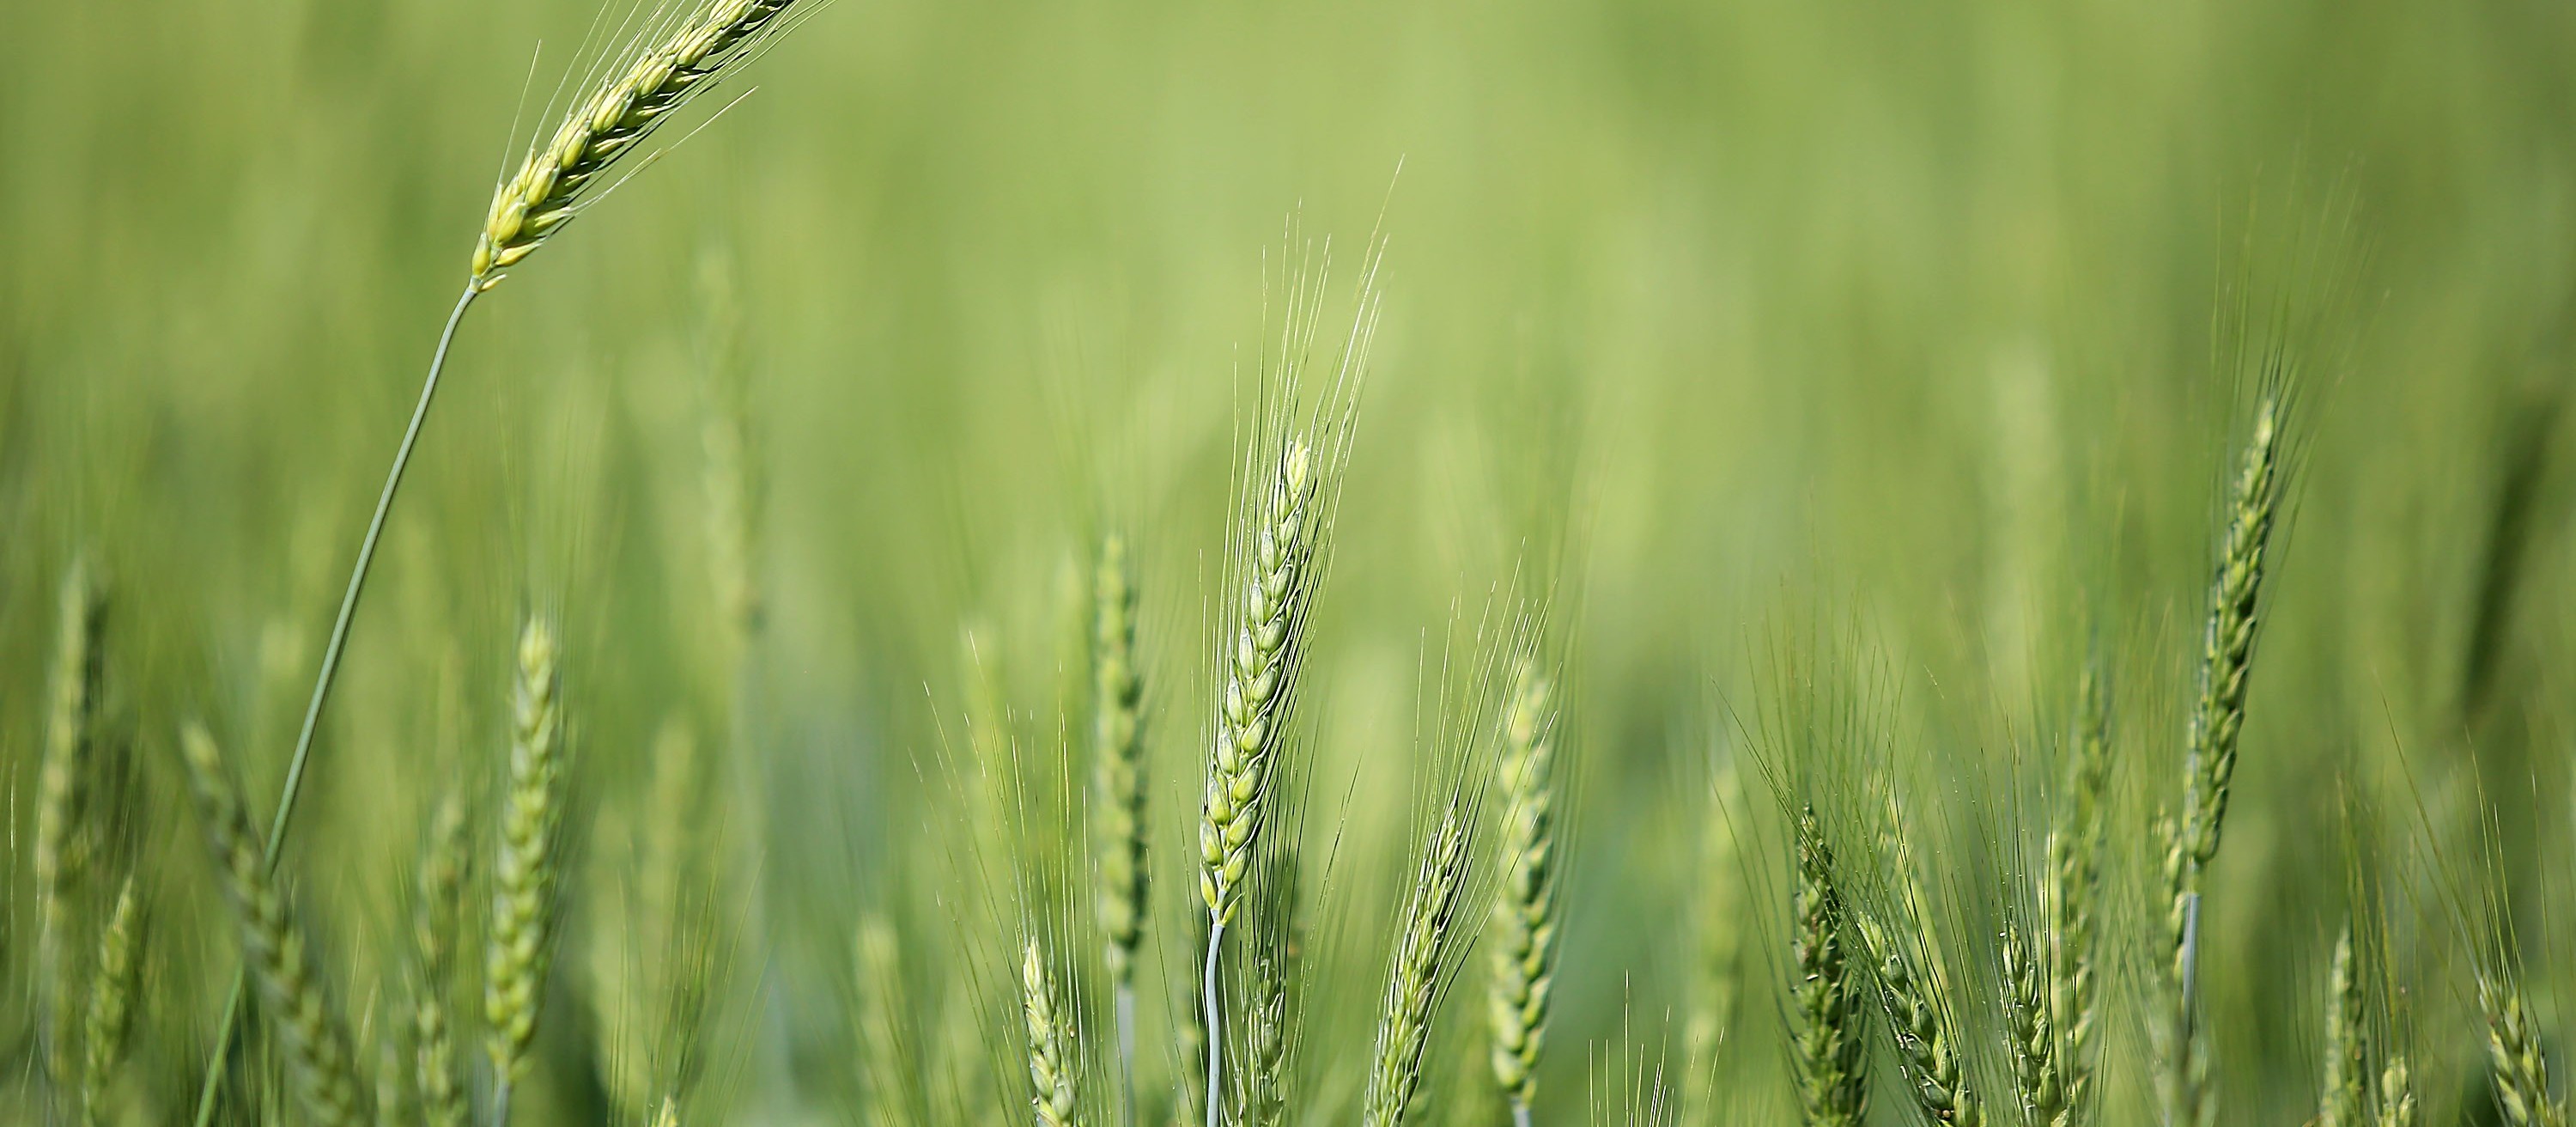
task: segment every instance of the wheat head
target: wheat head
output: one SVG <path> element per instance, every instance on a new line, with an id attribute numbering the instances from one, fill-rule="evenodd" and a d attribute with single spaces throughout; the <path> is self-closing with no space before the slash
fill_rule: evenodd
<path id="1" fill-rule="evenodd" d="M 1814 807 L 1803 808 L 1796 827 L 1795 927 L 1792 938 L 1792 1008 L 1796 1021 L 1793 1049 L 1803 1120 L 1809 1127 L 1859 1127 L 1865 1119 L 1869 1090 L 1862 970 L 1850 962 L 1850 923 L 1836 882 L 1833 853 L 1825 841 Z"/>
<path id="2" fill-rule="evenodd" d="M 496 1077 L 495 1105 L 498 1118 L 507 1121 L 509 1089 L 535 1033 L 549 956 L 554 892 L 561 860 L 556 851 L 565 755 L 557 646 L 553 630 L 543 619 L 531 618 L 524 626 L 518 643 L 508 781 L 502 804 L 499 843 L 494 862 L 492 910 L 485 962 L 485 1047 Z"/>
<path id="3" fill-rule="evenodd" d="M 1522 1117 L 1536 1094 L 1536 1069 L 1547 1022 L 1559 923 L 1559 861 L 1556 828 L 1556 716 L 1549 679 L 1527 662 L 1515 674 L 1497 764 L 1503 797 L 1501 887 L 1493 908 L 1487 1005 L 1491 1034 L 1490 1057 L 1495 1079 Z"/>
<path id="4" fill-rule="evenodd" d="M 1419 1085 L 1433 1011 L 1456 953 L 1455 915 L 1465 887 L 1469 861 L 1470 829 L 1460 797 L 1452 796 L 1426 842 L 1399 923 L 1399 929 L 1376 1036 L 1362 1119 L 1364 1127 L 1399 1127 Z"/>

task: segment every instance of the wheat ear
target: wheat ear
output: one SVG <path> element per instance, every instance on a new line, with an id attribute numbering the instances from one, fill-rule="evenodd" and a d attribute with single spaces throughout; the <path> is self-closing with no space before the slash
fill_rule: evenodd
<path id="1" fill-rule="evenodd" d="M 2103 809 L 2111 768 L 2110 705 L 2105 674 L 2098 660 L 2088 660 L 2079 676 L 2076 719 L 2064 778 L 2048 840 L 2041 899 L 2047 927 L 2043 960 L 2030 964 L 2044 993 L 2047 1044 L 2025 1047 L 2046 1052 L 2045 1070 L 2054 1074 L 2053 1098 L 2041 1103 L 2042 1122 L 2055 1122 L 2073 1115 L 2088 1102 L 2092 1085 L 2095 1035 L 2099 1024 L 2096 937 L 2107 835 Z"/>
<path id="2" fill-rule="evenodd" d="M 40 1047 L 43 1067 L 56 1098 L 70 1098 L 75 1080 L 76 969 L 69 945 L 75 925 L 76 899 L 86 865 L 85 782 L 95 728 L 102 663 L 101 631 L 104 607 L 84 561 L 75 558 L 62 578 L 56 641 L 41 762 L 38 769 L 36 821 L 32 860 L 36 899 Z"/>
<path id="3" fill-rule="evenodd" d="M 574 107 L 546 145 L 529 153 L 517 172 L 497 188 L 471 258 L 469 277 L 438 335 L 428 371 L 363 536 L 330 631 L 265 844 L 265 864 L 273 869 L 298 799 L 314 739 L 387 518 L 427 418 L 454 336 L 475 299 L 501 281 L 503 270 L 521 260 L 573 218 L 603 172 L 632 152 L 681 104 L 715 86 L 725 73 L 757 54 L 757 45 L 788 25 L 779 17 L 795 0 L 722 0 L 680 22 L 664 40 L 641 47 L 597 92 Z M 218 1082 L 231 1046 L 244 983 L 236 974 L 196 1106 L 195 1127 L 212 1123 Z"/>
<path id="4" fill-rule="evenodd" d="M 458 1072 L 449 1004 L 458 928 L 464 895 L 467 826 L 463 802 L 452 792 L 436 806 L 417 878 L 413 918 L 414 974 L 410 998 L 415 1080 L 422 1118 L 427 1127 L 465 1127 L 468 1120 L 468 1100 Z"/>
<path id="5" fill-rule="evenodd" d="M 1362 1121 L 1365 1127 L 1400 1127 L 1419 1084 L 1434 1006 L 1442 992 L 1456 954 L 1455 917 L 1466 883 L 1471 835 L 1460 797 L 1450 798 L 1423 849 L 1402 915 L 1376 1036 Z"/>
<path id="6" fill-rule="evenodd" d="M 140 907 L 133 876 L 126 877 L 100 934 L 86 1026 L 81 1096 L 82 1122 L 95 1125 L 104 1121 L 109 1086 L 126 1050 L 138 977 L 137 944 Z"/>
<path id="7" fill-rule="evenodd" d="M 1796 829 L 1797 881 L 1794 909 L 1792 1007 L 1797 1021 L 1793 1047 L 1803 1121 L 1810 1127 L 1859 1127 L 1865 1117 L 1869 1091 L 1862 973 L 1849 959 L 1850 924 L 1836 882 L 1833 853 L 1823 838 L 1815 810 L 1810 805 L 1801 812 Z"/>
<path id="8" fill-rule="evenodd" d="M 2338 936 L 2330 967 L 2324 1065 L 2318 1117 L 2319 1127 L 2363 1127 L 2369 1112 L 2367 1095 L 2369 1051 L 2364 992 L 2356 969 L 2352 930 L 2348 924 Z"/>
<path id="9" fill-rule="evenodd" d="M 553 632 L 542 619 L 529 619 L 518 644 L 508 784 L 503 803 L 500 839 L 494 863 L 492 913 L 485 962 L 486 1051 L 495 1072 L 494 1122 L 507 1123 L 511 1086 L 535 1033 L 550 950 L 553 897 L 560 861 L 555 848 L 562 803 L 560 792 L 564 755 L 557 647 Z"/>
<path id="10" fill-rule="evenodd" d="M 2034 1127 L 2068 1127 L 2073 1117 L 2060 1066 L 2059 1045 L 2050 1014 L 2050 985 L 2036 942 L 2026 928 L 2011 924 L 2002 932 L 2001 945 L 2006 1031 L 2014 1069 L 2013 1080 L 2026 1123 Z"/>
<path id="11" fill-rule="evenodd" d="M 2277 511 L 2280 478 L 2279 400 L 2267 397 L 2258 407 L 2229 500 L 2227 529 L 2213 579 L 2195 705 L 2190 719 L 2181 811 L 2167 821 L 2165 871 L 2173 993 L 2167 1109 L 2169 1123 L 2207 1114 L 2206 1049 L 2194 1027 L 2199 922 L 2204 874 L 2218 850 L 2245 711 L 2248 679 L 2270 539 Z"/>
<path id="12" fill-rule="evenodd" d="M 325 1127 L 354 1127 L 365 1120 L 352 1052 L 342 1023 L 315 978 L 312 959 L 267 868 L 257 837 L 223 765 L 213 739 L 202 727 L 191 725 L 182 732 L 182 755 L 210 839 L 223 889 L 234 911 L 248 965 L 257 980 L 265 1008 L 275 1023 L 301 1103 L 312 1121 Z"/>
<path id="13" fill-rule="evenodd" d="M 1143 688 L 1135 651 L 1137 590 L 1124 536 L 1112 534 L 1103 538 L 1095 571 L 1092 653 L 1097 844 L 1098 916 L 1105 941 L 1104 960 L 1113 995 L 1121 1122 L 1133 1122 L 1136 1000 L 1134 964 L 1146 912 L 1145 797 L 1140 716 Z"/>
<path id="14" fill-rule="evenodd" d="M 1245 1127 L 1279 1127 L 1286 1122 L 1287 1067 L 1291 1042 L 1288 1006 L 1288 974 L 1279 954 L 1265 952 L 1253 958 L 1245 1018 L 1246 1067 L 1245 1089 L 1239 1102 Z"/>
<path id="15" fill-rule="evenodd" d="M 1490 1059 L 1495 1078 L 1509 1099 L 1517 1127 L 1529 1127 L 1530 1106 L 1536 1091 L 1535 1074 L 1549 1012 L 1560 909 L 1556 824 L 1555 711 L 1549 679 L 1526 662 L 1516 673 L 1497 763 L 1503 796 L 1501 886 L 1492 914 L 1491 976 L 1487 997 L 1491 1034 Z"/>
<path id="16" fill-rule="evenodd" d="M 2375 1096 L 2374 1127 L 2415 1127 L 2417 1104 L 2406 1060 L 2402 1054 L 2391 1054 L 2387 1065 L 2380 1076 Z"/>
<path id="17" fill-rule="evenodd" d="M 1033 1092 L 1031 1099 L 1038 1127 L 1078 1127 L 1076 1073 L 1077 1038 L 1068 1016 L 1061 1007 L 1039 943 L 1032 937 L 1024 942 L 1021 970 L 1023 1013 L 1027 1035 L 1029 1071 Z"/>
<path id="18" fill-rule="evenodd" d="M 2513 1127 L 2567 1127 L 2566 1108 L 2551 1097 L 2546 1054 L 2520 988 L 2509 982 L 2481 972 L 2477 981 L 2479 1001 L 2487 1024 L 2487 1049 L 2495 1094 L 2505 1123 Z"/>
<path id="19" fill-rule="evenodd" d="M 1743 934 L 1741 911 L 1743 906 L 1742 867 L 1734 813 L 1740 808 L 1741 782 L 1732 758 L 1715 772 L 1706 819 L 1700 834 L 1700 853 L 1692 886 L 1694 894 L 1694 979 L 1685 1034 L 1687 1068 L 1685 1109 L 1691 1115 L 1707 1120 L 1716 1114 L 1716 1058 L 1732 1023 L 1741 987 Z"/>
<path id="20" fill-rule="evenodd" d="M 1222 656 L 1224 688 L 1218 711 L 1200 823 L 1199 881 L 1210 924 L 1202 980 L 1202 997 L 1209 1028 L 1218 1028 L 1217 986 L 1222 935 L 1238 909 L 1257 837 L 1265 821 L 1276 759 L 1287 738 L 1286 710 L 1301 663 L 1307 610 L 1318 578 L 1311 565 L 1322 530 L 1316 503 L 1320 481 L 1312 447 L 1292 437 L 1282 450 L 1275 477 L 1264 490 L 1239 589 L 1235 628 Z M 1207 1038 L 1207 1125 L 1216 1127 L 1221 1120 L 1221 1036 Z"/>
<path id="21" fill-rule="evenodd" d="M 1876 962 L 1875 980 L 1897 1060 L 1924 1123 L 1929 1127 L 1955 1123 L 1959 1127 L 1980 1127 L 1984 1108 L 1966 1080 L 1954 1007 L 1943 980 L 1914 945 L 1865 914 L 1855 921 Z"/>

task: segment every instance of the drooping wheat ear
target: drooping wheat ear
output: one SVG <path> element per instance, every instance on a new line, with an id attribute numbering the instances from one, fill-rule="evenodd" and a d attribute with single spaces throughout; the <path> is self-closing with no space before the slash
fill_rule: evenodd
<path id="1" fill-rule="evenodd" d="M 2204 1119 L 2213 1112 L 2208 1086 L 2209 1051 L 2195 1025 L 2197 1005 L 2196 967 L 2204 872 L 2217 853 L 2245 712 L 2248 680 L 2269 543 L 2277 511 L 2280 476 L 2279 399 L 2266 397 L 2258 406 L 2228 502 L 2228 522 L 2213 579 L 2195 702 L 2189 724 L 2181 809 L 2164 820 L 2170 1011 L 2165 1026 L 2166 1067 L 2163 1079 L 2169 1125 Z"/>
<path id="2" fill-rule="evenodd" d="M 1134 962 L 1147 909 L 1144 803 L 1145 795 L 1140 717 L 1143 687 L 1135 653 L 1137 590 L 1124 536 L 1113 533 L 1103 538 L 1094 574 L 1092 660 L 1097 841 L 1096 845 L 1097 913 L 1105 942 L 1104 960 L 1113 993 L 1122 1120 L 1132 1112 L 1135 1023 Z"/>
<path id="3" fill-rule="evenodd" d="M 1850 924 L 1835 880 L 1833 852 L 1824 840 L 1814 808 L 1803 809 L 1796 829 L 1797 881 L 1794 910 L 1792 1006 L 1797 1024 L 1793 1046 L 1804 1122 L 1811 1127 L 1861 1127 L 1868 1103 L 1867 1046 L 1862 971 L 1849 960 Z"/>
<path id="4" fill-rule="evenodd" d="M 2480 1004 L 2488 1027 L 2487 1047 L 2496 1100 L 2509 1127 L 2567 1127 L 2566 1108 L 2551 1098 L 2547 1059 L 2538 1032 L 2531 1020 L 2524 996 L 2517 985 L 2483 972 L 2477 981 Z"/>
<path id="5" fill-rule="evenodd" d="M 2375 1127 L 2415 1127 L 2417 1102 L 2405 1057 L 2401 1054 L 2391 1054 L 2386 1067 L 2382 1072 L 2375 1095 Z"/>
<path id="6" fill-rule="evenodd" d="M 2369 1112 L 2367 1095 L 2369 1051 L 2363 985 L 2356 972 L 2352 930 L 2348 923 L 2339 936 L 2331 962 L 2325 1042 L 2325 1058 L 2318 1117 L 2319 1127 L 2362 1127 Z"/>
<path id="7" fill-rule="evenodd" d="M 1265 952 L 1253 959 L 1248 985 L 1249 995 L 1244 1019 L 1247 1064 L 1244 1070 L 1244 1091 L 1238 1101 L 1243 1127 L 1281 1127 L 1286 1121 L 1287 1108 L 1286 1089 L 1290 1042 L 1288 1003 L 1288 975 L 1279 957 Z"/>
<path id="8" fill-rule="evenodd" d="M 922 1121 L 913 1043 L 909 1033 L 909 1011 L 897 934 L 885 917 L 871 913 L 861 919 L 856 936 L 857 1003 L 854 1018 L 861 1082 L 869 1114 L 867 1122 L 894 1127 L 909 1127 Z"/>
<path id="9" fill-rule="evenodd" d="M 1856 921 L 1876 964 L 1875 981 L 1900 1069 L 1914 1098 L 1913 1102 L 1927 1127 L 1978 1127 L 1983 1121 L 1983 1104 L 1968 1084 L 1960 1051 L 1956 1009 L 1941 976 L 1931 971 L 1920 949 L 1869 915 L 1860 915 Z"/>
<path id="10" fill-rule="evenodd" d="M 1420 1083 L 1424 1053 L 1431 1030 L 1433 1012 L 1458 952 L 1455 918 L 1466 882 L 1471 833 L 1461 798 L 1452 796 L 1427 841 L 1403 911 L 1377 1031 L 1363 1116 L 1364 1127 L 1399 1127 Z"/>
<path id="11" fill-rule="evenodd" d="M 1031 1101 L 1039 1127 L 1074 1127 L 1081 1122 L 1077 1116 L 1076 1061 L 1077 1035 L 1059 1001 L 1039 943 L 1032 937 L 1025 941 L 1021 970 L 1023 1013 L 1026 1027 L 1029 1069 L 1033 1092 Z"/>
<path id="12" fill-rule="evenodd" d="M 37 783 L 37 805 L 32 867 L 36 886 L 38 927 L 37 956 L 43 1066 L 57 1096 L 68 1099 L 76 1081 L 76 971 L 71 945 L 86 857 L 86 776 L 94 732 L 102 659 L 100 640 L 104 606 L 84 562 L 75 558 L 63 576 L 45 736 Z"/>
<path id="13" fill-rule="evenodd" d="M 100 933 L 85 1033 L 86 1038 L 81 1091 L 82 1121 L 93 1125 L 105 1121 L 108 1089 L 124 1053 L 129 1034 L 138 967 L 136 947 L 140 908 L 133 876 L 127 876 Z"/>
<path id="14" fill-rule="evenodd" d="M 752 55 L 794 0 L 720 0 L 682 20 L 662 41 L 643 46 L 584 101 L 574 107 L 546 144 L 532 151 L 517 172 L 497 190 L 471 261 L 474 288 L 488 291 L 514 265 L 563 228 L 575 216 L 605 170 L 633 151 L 679 107 L 715 84 L 729 68 Z"/>
<path id="15" fill-rule="evenodd" d="M 1717 770 L 1706 820 L 1700 835 L 1700 855 L 1691 884 L 1694 900 L 1694 974 L 1685 1033 L 1688 1072 L 1685 1087 L 1687 1113 L 1704 1121 L 1716 1115 L 1716 1058 L 1734 1018 L 1741 987 L 1743 934 L 1743 878 L 1736 813 L 1741 807 L 1741 783 L 1732 758 Z"/>
<path id="16" fill-rule="evenodd" d="M 535 1032 L 550 952 L 553 894 L 560 862 L 555 849 L 562 802 L 560 793 L 564 756 L 557 645 L 552 629 L 542 618 L 531 618 L 523 628 L 518 646 L 508 784 L 501 813 L 500 838 L 494 864 L 492 912 L 485 961 L 486 1051 L 493 1065 L 495 1122 L 508 1121 L 510 1088 Z"/>
<path id="17" fill-rule="evenodd" d="M 2017 925 L 2007 927 L 2001 936 L 2005 1014 L 2014 1070 L 2013 1077 L 2025 1122 L 2033 1127 L 2069 1127 L 2073 1114 L 2063 1082 L 2059 1053 L 2060 1043 L 2051 1024 L 2049 987 L 2044 967 L 2027 930 Z"/>
<path id="18" fill-rule="evenodd" d="M 2046 918 L 2045 962 L 2031 965 L 2045 991 L 2046 1025 L 2052 1038 L 2046 1061 L 2056 1075 L 2057 1105 L 2069 1115 L 2088 1103 L 2094 1072 L 2095 1038 L 2100 1019 L 2095 925 L 2102 897 L 2103 858 L 2107 843 L 2104 799 L 2111 768 L 2110 708 L 2104 671 L 2098 660 L 2088 660 L 2079 676 L 2077 710 L 2065 774 L 2048 840 L 2040 906 Z"/>
<path id="19" fill-rule="evenodd" d="M 246 958 L 285 1053 L 290 1074 L 307 1117 L 324 1127 L 353 1127 L 365 1121 L 360 1087 L 345 1027 L 315 977 L 310 953 L 266 867 L 261 846 L 210 735 L 201 727 L 192 724 L 181 733 L 183 757 L 209 837 L 226 897 L 233 908 Z"/>
<path id="20" fill-rule="evenodd" d="M 410 995 L 415 1083 L 423 1122 L 429 1127 L 465 1127 L 470 1109 L 459 1074 L 449 1007 L 465 881 L 467 825 L 464 803 L 452 792 L 436 806 L 418 873 L 413 917 L 414 975 Z"/>
<path id="21" fill-rule="evenodd" d="M 1555 758 L 1557 714 L 1548 677 L 1526 662 L 1516 672 L 1497 765 L 1505 805 L 1502 818 L 1501 887 L 1493 909 L 1490 952 L 1492 973 L 1487 998 L 1492 1037 L 1490 1056 L 1495 1078 L 1511 1102 L 1515 1119 L 1525 1127 L 1536 1088 L 1535 1073 L 1547 1022 L 1559 920 Z"/>

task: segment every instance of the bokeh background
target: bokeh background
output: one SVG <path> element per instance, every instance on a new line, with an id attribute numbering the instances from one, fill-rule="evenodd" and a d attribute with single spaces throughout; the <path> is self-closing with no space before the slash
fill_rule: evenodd
<path id="1" fill-rule="evenodd" d="M 2569 1029 L 2571 611 L 2561 404 L 2576 354 L 2576 13 L 2554 3 L 1575 0 L 1216 0 L 837 0 L 696 113 L 748 95 L 582 219 L 476 307 L 387 537 L 286 861 L 354 1021 L 389 1010 L 407 873 L 433 799 L 498 778 L 510 636 L 528 610 L 561 620 L 579 749 L 578 881 L 526 1121 L 596 1122 L 614 1103 L 621 886 L 636 869 L 656 746 L 693 741 L 711 765 L 699 852 L 730 922 L 710 1121 L 827 1122 L 852 1083 L 841 996 L 854 920 L 875 904 L 929 950 L 999 911 L 940 899 L 919 858 L 978 735 L 1039 750 L 1079 739 L 1083 569 L 1104 527 L 1135 537 L 1144 585 L 1156 835 L 1186 840 L 1229 481 L 1283 266 L 1330 239 L 1338 327 L 1373 233 L 1385 237 L 1384 308 L 1312 663 L 1317 821 L 1348 828 L 1354 857 L 1402 850 L 1442 655 L 1515 573 L 1553 588 L 1580 776 L 1570 922 L 1542 1118 L 1618 1103 L 1605 1061 L 1683 1063 L 1678 1021 L 1709 765 L 1739 753 L 1780 641 L 1823 625 L 1879 657 L 1935 804 L 1971 839 L 2049 771 L 2083 645 L 2117 655 L 2123 794 L 2169 791 L 2227 449 L 2246 417 L 2235 307 L 2301 360 L 2300 455 L 2205 962 L 2232 1122 L 2298 1122 L 2311 1108 L 2324 959 L 2347 903 L 2349 839 L 2386 840 L 2401 920 L 2435 1116 L 2488 1114 L 2446 888 L 2508 887 L 2548 1031 Z M 83 554 L 108 578 L 111 714 L 142 768 L 136 829 L 156 917 L 134 1122 L 191 1090 L 233 952 L 174 769 L 176 725 L 204 717 L 267 809 L 354 545 L 499 171 L 629 12 L 576 0 L 92 0 L 0 12 L 0 758 L 18 795 L 31 784 L 61 570 Z M 1729 1039 L 1747 1116 L 1788 1116 L 1765 961 Z M 9 1060 L 24 1062 L 29 963 L 11 912 Z M 1977 884 L 1976 851 L 1933 848 L 1946 881 Z M 1320 1056 L 1357 1059 L 1356 1035 L 1315 1037 Z"/>

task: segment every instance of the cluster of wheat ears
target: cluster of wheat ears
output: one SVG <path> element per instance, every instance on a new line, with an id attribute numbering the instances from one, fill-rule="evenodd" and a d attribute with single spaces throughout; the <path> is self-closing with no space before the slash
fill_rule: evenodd
<path id="1" fill-rule="evenodd" d="M 1062 830 L 1083 905 L 1041 909 L 1037 875 L 1012 873 L 1014 1018 L 925 1033 L 907 998 L 905 934 L 874 910 L 855 923 L 849 1025 L 861 1121 L 1264 1124 L 1356 1116 L 1369 1127 L 1397 1127 L 1439 1100 L 1529 1127 L 1538 1095 L 1567 910 L 1570 681 L 1546 599 L 1516 599 L 1464 646 L 1392 914 L 1368 1043 L 1310 1043 L 1307 1012 L 1324 991 L 1356 998 L 1361 984 L 1313 981 L 1303 802 L 1306 657 L 1329 566 L 1378 309 L 1373 243 L 1352 320 L 1323 379 L 1307 379 L 1322 281 L 1301 277 L 1240 451 L 1231 533 L 1222 550 L 1208 700 L 1159 697 L 1139 650 L 1139 552 L 1118 532 L 1100 537 L 1090 565 L 1084 765 Z M 1899 784 L 1828 669 L 1792 669 L 1710 783 L 1696 913 L 1681 1066 L 1608 1115 L 1716 1124 L 1761 1114 L 1713 1070 L 1744 995 L 1775 996 L 1798 1116 L 1819 1127 L 1857 1127 L 1893 1076 L 1900 1119 L 2061 1127 L 2120 1118 L 2105 1086 L 2114 1043 L 2140 1042 L 2155 1115 L 2166 1126 L 2219 1123 L 2214 1039 L 2200 1000 L 2207 877 L 2221 850 L 2279 532 L 2297 474 L 2299 379 L 2279 352 L 2256 350 L 2227 480 L 2179 765 L 2143 834 L 2116 823 L 2113 672 L 2097 654 L 2078 676 L 2033 865 L 2006 865 L 2003 932 L 1962 943 L 1918 853 L 1929 796 Z M 195 1085 L 193 1119 L 506 1124 L 540 1030 L 564 907 L 571 734 L 558 623 L 532 613 L 516 639 L 506 771 L 494 809 L 448 797 L 434 806 L 399 936 L 408 958 L 362 1020 L 394 1031 L 370 1060 L 325 973 L 331 954 L 300 924 L 278 861 L 373 555 L 465 311 L 645 157 L 654 130 L 794 25 L 796 0 L 724 0 L 664 17 L 613 64 L 495 192 L 466 277 L 359 550 L 266 830 L 206 727 L 186 723 L 173 740 L 242 957 Z M 41 1080 L 58 1121 L 108 1122 L 139 1006 L 144 920 L 130 858 L 101 812 L 132 785 L 101 751 L 107 596 L 77 562 L 63 581 L 32 846 Z M 2329 1011 L 2317 1123 L 2408 1127 L 2420 1107 L 2381 917 L 2346 923 L 2318 980 Z M 2515 1127 L 2565 1124 L 2518 959 L 2504 942 L 2482 942 L 2471 981 L 2496 1114 Z M 676 1125 L 700 1074 L 710 972 L 682 966 L 637 1003 L 668 1036 L 611 1079 L 628 1114 Z M 1175 749 L 1150 747 L 1149 708 L 1182 709 L 1203 742 L 1181 750 L 1203 782 L 1192 841 L 1152 835 L 1148 780 Z M 1174 998 L 1169 1092 L 1139 1084 L 1140 1000 Z M 1186 855 L 1195 895 L 1176 922 L 1157 915 L 1147 874 Z M 1434 1025 L 1444 1017 L 1478 1028 L 1461 1078 L 1434 1074 Z M 1000 1031 L 1023 1067 L 959 1082 Z M 247 1068 L 286 1081 L 251 1108 L 226 1079 Z M 1785 858 L 1783 894 L 1757 904 L 1764 853 Z M 647 868 L 713 876 L 667 847 Z M 678 772 L 654 785 L 679 807 L 692 783 Z M 992 830 L 1008 815 L 961 808 L 953 816 Z M 2132 872 L 2151 890 L 2140 906 L 2119 881 Z M 1445 1006 L 1462 980 L 1483 1005 Z M 1183 983 L 1147 981 L 1163 965 L 1187 970 Z M 255 1028 L 261 1060 L 238 1060 Z M 706 906 L 661 905 L 666 921 Z M 1149 943 L 1188 955 L 1152 961 Z"/>

